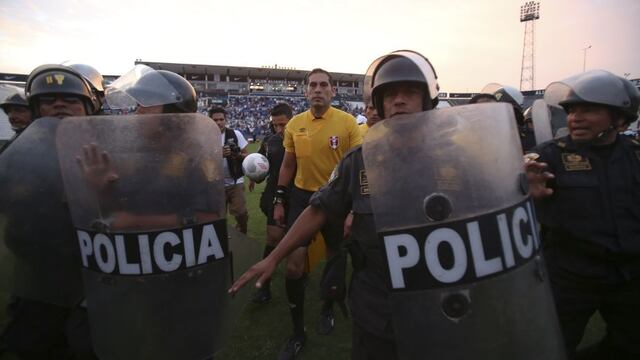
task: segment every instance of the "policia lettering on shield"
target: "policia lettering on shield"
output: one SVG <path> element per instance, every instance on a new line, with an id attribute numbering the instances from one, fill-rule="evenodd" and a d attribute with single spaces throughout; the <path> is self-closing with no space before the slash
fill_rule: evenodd
<path id="1" fill-rule="evenodd" d="M 434 68 L 424 56 L 412 51 L 397 51 L 379 58 L 371 64 L 365 77 L 365 91 L 370 91 L 373 103 L 383 121 L 369 130 L 364 145 L 348 153 L 335 169 L 329 183 L 312 196 L 310 203 L 274 251 L 244 274 L 228 291 L 233 294 L 252 279 L 257 278 L 258 288 L 271 276 L 279 262 L 315 232 L 332 216 L 344 221 L 348 213 L 353 212 L 351 255 L 354 270 L 349 293 L 353 322 L 352 359 L 393 359 L 466 358 L 485 355 L 497 359 L 563 359 L 553 306 L 541 259 L 537 254 L 538 242 L 532 205 L 529 199 L 513 113 L 510 107 L 504 104 L 476 105 L 433 111 L 438 101 L 438 85 Z M 474 175 L 462 165 L 438 162 L 439 155 L 452 152 L 452 161 L 459 157 L 455 152 L 465 140 L 482 147 L 487 142 L 475 142 L 478 137 L 474 125 L 506 138 L 504 142 L 487 144 L 490 154 L 469 153 L 469 168 L 485 155 L 496 155 L 498 165 L 504 159 L 510 160 L 506 170 L 478 172 L 488 185 L 496 176 L 507 178 L 508 191 L 497 186 L 464 189 L 470 180 L 455 173 Z M 481 204 L 488 198 L 501 207 L 494 210 L 482 210 L 459 220 L 443 222 L 451 212 L 451 203 L 432 189 L 453 189 L 454 200 L 471 197 Z M 408 209 L 417 205 L 421 227 L 411 225 L 385 229 L 381 223 L 413 216 Z M 385 175 L 418 163 L 427 171 L 408 180 L 406 170 L 399 178 Z M 399 201 L 389 198 L 385 188 L 396 194 L 410 194 Z M 433 196 L 422 199 L 425 184 L 431 184 Z M 435 132 L 443 139 L 427 138 Z M 527 298 L 517 295 L 528 291 Z M 545 181 L 542 175 L 534 181 Z M 438 144 L 424 145 L 431 140 Z M 503 319 L 496 325 L 495 317 Z M 510 201 L 496 201 L 506 197 Z M 537 339 L 529 339 L 534 332 Z"/>
<path id="2" fill-rule="evenodd" d="M 607 325 L 606 337 L 598 347 L 590 350 L 597 359 L 640 359 L 640 221 L 640 143 L 618 134 L 639 116 L 640 92 L 627 80 L 603 70 L 593 70 L 550 84 L 545 91 L 545 100 L 548 104 L 562 106 L 567 114 L 569 135 L 538 145 L 528 157 L 538 161 L 531 163 L 530 177 L 540 176 L 547 165 L 547 176 L 556 175 L 547 181 L 547 187 L 538 186 L 536 191 L 547 196 L 536 203 L 542 229 L 544 250 L 561 327 L 568 353 L 573 357 L 590 317 L 598 310 Z"/>

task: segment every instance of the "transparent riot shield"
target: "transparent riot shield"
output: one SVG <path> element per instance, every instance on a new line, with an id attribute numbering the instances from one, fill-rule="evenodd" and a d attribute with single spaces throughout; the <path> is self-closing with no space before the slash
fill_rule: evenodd
<path id="1" fill-rule="evenodd" d="M 55 136 L 60 120 L 55 118 L 40 118 L 29 126 L 0 156 L 0 237 L 3 241 L 0 247 L 0 284 L 3 300 L 7 300 L 9 294 L 22 299 L 70 308 L 82 302 L 82 284 L 81 273 L 78 267 L 80 257 L 66 200 L 64 195 L 62 178 L 60 173 L 55 145 Z"/>
<path id="2" fill-rule="evenodd" d="M 536 144 L 540 144 L 547 141 L 551 140 L 553 138 L 551 126 L 551 112 L 547 104 L 541 99 L 537 99 L 539 100 L 535 100 L 532 106 L 532 119 L 536 141 Z"/>
<path id="3" fill-rule="evenodd" d="M 227 292 L 232 280 L 234 253 L 242 253 L 234 247 L 250 246 L 247 239 L 229 238 L 226 225 L 220 132 L 212 121 L 201 114 L 167 114 L 162 115 L 107 116 L 67 118 L 61 123 L 57 133 L 59 160 L 72 216 L 86 293 L 86 301 L 94 349 L 100 359 L 204 359 L 215 353 L 223 344 L 228 335 L 231 321 L 231 299 Z M 230 240 L 239 242 L 231 247 Z"/>
<path id="4" fill-rule="evenodd" d="M 395 117 L 384 121 L 371 129 L 364 142 L 363 153 L 377 232 L 384 247 L 388 269 L 392 322 L 400 359 L 563 359 L 565 355 L 548 279 L 539 251 L 539 240 L 533 204 L 527 194 L 527 185 L 512 108 L 505 103 L 462 106 Z"/>

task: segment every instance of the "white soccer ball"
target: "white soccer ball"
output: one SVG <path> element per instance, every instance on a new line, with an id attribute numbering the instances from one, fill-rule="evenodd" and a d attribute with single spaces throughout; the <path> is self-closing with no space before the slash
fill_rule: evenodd
<path id="1" fill-rule="evenodd" d="M 269 170 L 269 163 L 266 157 L 259 153 L 252 153 L 245 157 L 242 164 L 243 171 L 246 176 L 251 180 L 258 183 L 263 181 L 267 177 Z"/>

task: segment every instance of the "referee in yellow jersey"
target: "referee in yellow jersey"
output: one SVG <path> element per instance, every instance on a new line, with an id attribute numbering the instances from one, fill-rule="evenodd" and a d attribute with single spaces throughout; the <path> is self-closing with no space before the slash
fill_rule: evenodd
<path id="1" fill-rule="evenodd" d="M 336 93 L 331 75 L 326 70 L 315 68 L 305 76 L 305 94 L 309 102 L 309 110 L 294 116 L 287 125 L 284 132 L 284 141 L 285 153 L 279 176 L 278 185 L 274 202 L 274 219 L 279 224 L 291 225 L 308 205 L 310 196 L 327 182 L 337 164 L 350 149 L 362 143 L 362 138 L 355 118 L 347 113 L 332 107 L 331 102 Z M 306 339 L 304 327 L 304 302 L 306 278 L 305 266 L 310 238 L 304 246 L 294 251 L 287 259 L 285 285 L 293 323 L 293 335 L 287 341 L 280 354 L 279 359 L 293 359 L 303 347 Z M 327 224 L 322 230 L 329 255 L 341 243 L 343 235 L 343 224 Z M 334 322 L 332 303 L 325 299 L 317 331 L 324 335 L 332 331 Z M 285 204 L 288 208 L 288 214 L 285 220 Z M 288 191 L 292 180 L 294 186 Z"/>

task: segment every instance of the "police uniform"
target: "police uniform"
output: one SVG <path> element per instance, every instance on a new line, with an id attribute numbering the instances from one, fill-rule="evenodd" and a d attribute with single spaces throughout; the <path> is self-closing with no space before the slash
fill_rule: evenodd
<path id="1" fill-rule="evenodd" d="M 540 155 L 539 161 L 549 163 L 549 171 L 555 174 L 555 179 L 548 184 L 554 191 L 553 196 L 536 202 L 543 235 L 544 249 L 562 329 L 568 350 L 573 353 L 583 334 L 584 329 L 591 316 L 597 309 L 607 323 L 607 336 L 604 343 L 611 359 L 640 358 L 640 333 L 637 328 L 640 321 L 640 143 L 619 135 L 613 144 L 600 146 L 580 146 L 567 137 L 544 143 L 535 148 L 534 152 Z"/>
<path id="2" fill-rule="evenodd" d="M 264 139 L 258 152 L 266 157 L 269 162 L 269 172 L 264 190 L 260 198 L 260 208 L 266 217 L 268 225 L 277 225 L 273 217 L 273 200 L 278 181 L 280 168 L 284 157 L 283 135 L 279 134 L 272 134 Z"/>
<path id="3" fill-rule="evenodd" d="M 391 327 L 391 312 L 387 299 L 389 292 L 388 286 L 390 282 L 385 262 L 385 252 L 376 232 L 370 198 L 367 178 L 362 155 L 362 147 L 359 146 L 346 155 L 336 168 L 328 184 L 316 192 L 310 200 L 310 205 L 318 208 L 335 220 L 344 219 L 349 212 L 353 211 L 353 219 L 349 249 L 354 269 L 349 291 L 350 308 L 353 316 L 354 323 L 353 358 L 392 359 L 396 357 L 393 331 Z M 365 337 L 360 333 L 366 331 Z M 363 352 L 367 352 L 366 357 Z"/>
<path id="4" fill-rule="evenodd" d="M 56 155 L 50 150 L 55 149 L 54 127 L 35 135 L 39 141 L 34 141 L 34 132 L 27 138 L 20 138 L 15 144 L 15 152 L 9 151 L 3 153 L 6 169 L 2 169 L 3 175 L 0 180 L 3 197 L 0 211 L 7 215 L 7 223 L 4 237 L 6 245 L 14 255 L 14 281 L 11 300 L 7 310 L 9 321 L 0 337 L 0 350 L 7 350 L 25 359 L 64 358 L 84 352 L 90 359 L 91 347 L 85 309 L 77 306 L 82 300 L 84 293 L 79 265 L 80 259 L 70 214 L 64 195 L 62 180 Z M 21 141 L 29 141 L 28 154 L 21 150 L 25 150 Z M 82 331 L 71 331 L 80 327 Z"/>

